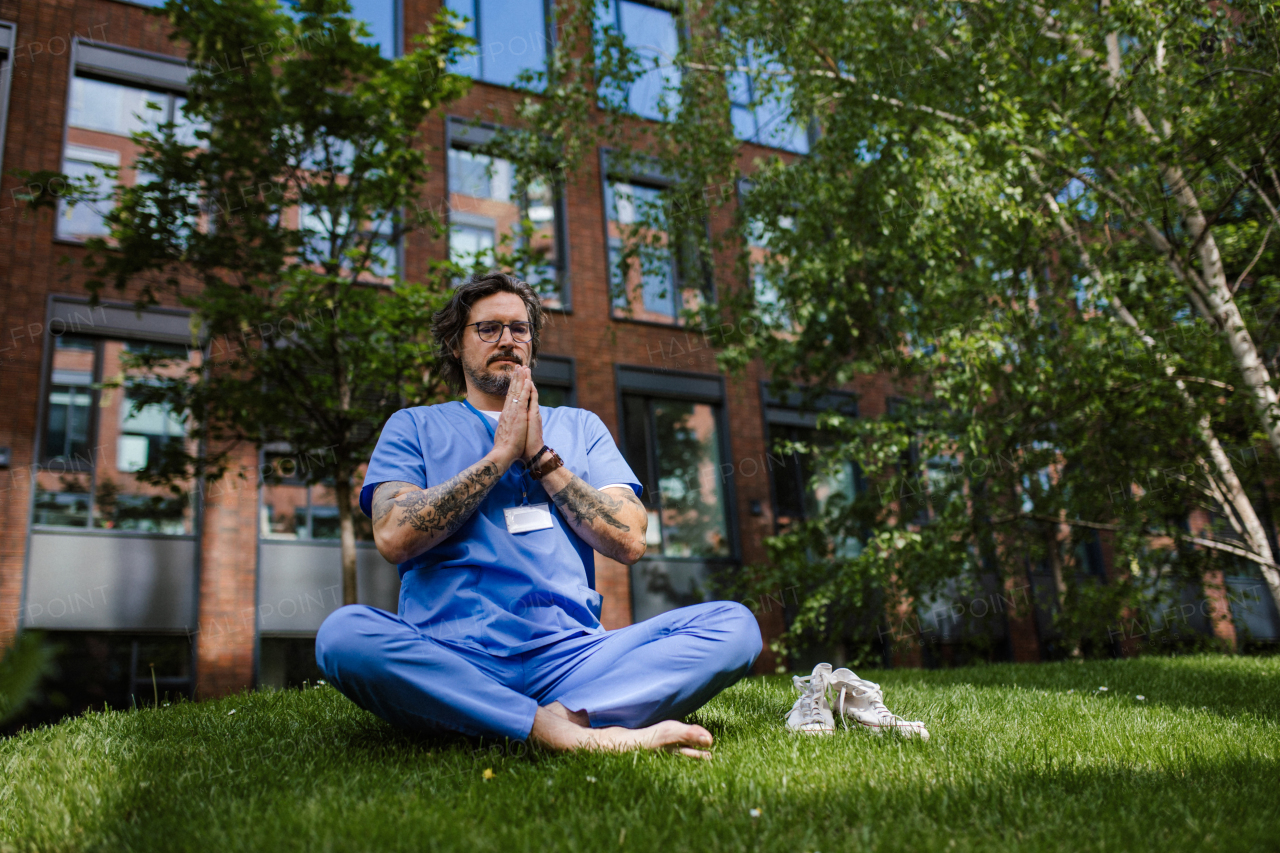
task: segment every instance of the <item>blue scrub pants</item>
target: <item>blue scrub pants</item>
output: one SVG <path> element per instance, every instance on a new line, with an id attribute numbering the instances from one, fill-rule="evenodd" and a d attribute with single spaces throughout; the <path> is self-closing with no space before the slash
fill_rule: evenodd
<path id="1" fill-rule="evenodd" d="M 364 605 L 346 605 L 333 612 L 321 626 L 316 639 L 316 661 L 330 683 L 359 706 L 400 727 L 421 730 L 447 730 L 472 735 L 527 740 L 538 707 L 558 701 L 570 711 L 586 711 L 592 727 L 617 726 L 636 728 L 688 715 L 749 672 L 763 645 L 753 613 L 736 602 L 711 602 L 677 609 L 622 629 L 572 637 L 538 649 L 503 658 L 426 636 L 418 627 L 395 614 Z"/>

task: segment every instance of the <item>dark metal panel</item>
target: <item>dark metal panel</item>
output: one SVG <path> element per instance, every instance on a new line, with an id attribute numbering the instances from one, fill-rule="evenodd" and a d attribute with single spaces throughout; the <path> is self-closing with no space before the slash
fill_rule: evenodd
<path id="1" fill-rule="evenodd" d="M 496 126 L 488 124 L 476 124 L 464 119 L 456 117 L 449 117 L 447 121 L 447 143 L 451 146 L 455 144 L 467 146 L 480 146 L 491 142 L 498 132 Z"/>
<path id="2" fill-rule="evenodd" d="M 630 570 L 633 622 L 640 622 L 674 609 L 711 600 L 712 564 L 698 561 L 667 561 L 646 559 L 632 566 Z"/>
<path id="3" fill-rule="evenodd" d="M 537 384 L 551 384 L 572 387 L 574 383 L 574 364 L 571 358 L 552 356 L 539 356 L 533 371 L 533 378 Z"/>
<path id="4" fill-rule="evenodd" d="M 697 400 L 704 402 L 723 403 L 725 396 L 723 378 L 715 375 L 655 370 L 617 366 L 618 391 Z"/>
<path id="5" fill-rule="evenodd" d="M 264 633 L 294 635 L 313 635 L 328 615 L 342 604 L 341 547 L 335 542 L 261 540 L 260 545 L 258 608 L 258 629 Z M 358 545 L 357 550 L 357 597 L 360 602 L 393 612 L 398 612 L 399 576 L 395 566 L 386 562 L 372 545 Z"/>
<path id="6" fill-rule="evenodd" d="M 65 297 L 54 297 L 50 302 L 48 327 L 51 334 L 58 336 L 65 334 L 83 334 L 189 345 L 193 343 L 190 312 L 170 309 L 147 309 L 139 311 L 130 306 L 103 304 L 91 307 L 87 300 Z"/>
<path id="7" fill-rule="evenodd" d="M 1225 578 L 1230 607 L 1240 641 L 1271 641 L 1280 640 L 1280 618 L 1265 581 L 1258 578 L 1237 576 Z"/>
<path id="8" fill-rule="evenodd" d="M 77 39 L 75 47 L 75 60 L 76 70 L 101 74 L 124 81 L 129 81 L 163 89 L 186 91 L 190 69 L 186 62 L 180 59 L 159 54 L 150 54 L 121 47 L 87 43 Z"/>
<path id="9" fill-rule="evenodd" d="M 62 630 L 150 630 L 193 631 L 195 618 L 197 541 L 192 537 L 174 537 L 109 533 L 69 533 L 34 531 L 30 538 L 30 553 L 23 627 Z"/>

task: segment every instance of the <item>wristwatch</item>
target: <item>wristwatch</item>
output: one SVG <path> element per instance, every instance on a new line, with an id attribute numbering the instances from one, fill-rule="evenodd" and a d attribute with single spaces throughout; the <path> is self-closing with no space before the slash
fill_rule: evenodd
<path id="1" fill-rule="evenodd" d="M 563 461 L 556 452 L 548 447 L 544 447 L 542 451 L 535 455 L 534 460 L 543 455 L 543 450 L 547 454 L 545 459 L 535 467 L 531 467 L 530 472 L 530 476 L 535 480 L 539 480 L 547 474 L 563 466 Z"/>

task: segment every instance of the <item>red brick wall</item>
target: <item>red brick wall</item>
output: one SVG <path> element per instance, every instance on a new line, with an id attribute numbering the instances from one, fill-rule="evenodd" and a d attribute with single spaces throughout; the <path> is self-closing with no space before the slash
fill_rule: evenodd
<path id="1" fill-rule="evenodd" d="M 258 522 L 257 453 L 246 447 L 237 456 L 229 474 L 221 480 L 206 485 L 200 548 L 199 621 L 195 637 L 197 664 L 196 698 L 213 698 L 253 686 Z M 238 467 L 248 479 L 236 477 Z"/>

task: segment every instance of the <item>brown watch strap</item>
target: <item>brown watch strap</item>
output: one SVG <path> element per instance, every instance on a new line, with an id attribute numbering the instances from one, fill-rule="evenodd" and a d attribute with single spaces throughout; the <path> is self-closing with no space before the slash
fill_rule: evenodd
<path id="1" fill-rule="evenodd" d="M 531 470 L 530 475 L 534 480 L 539 480 L 547 474 L 563 466 L 563 461 L 555 451 L 546 447 L 547 452 L 546 456 L 534 470 Z"/>

